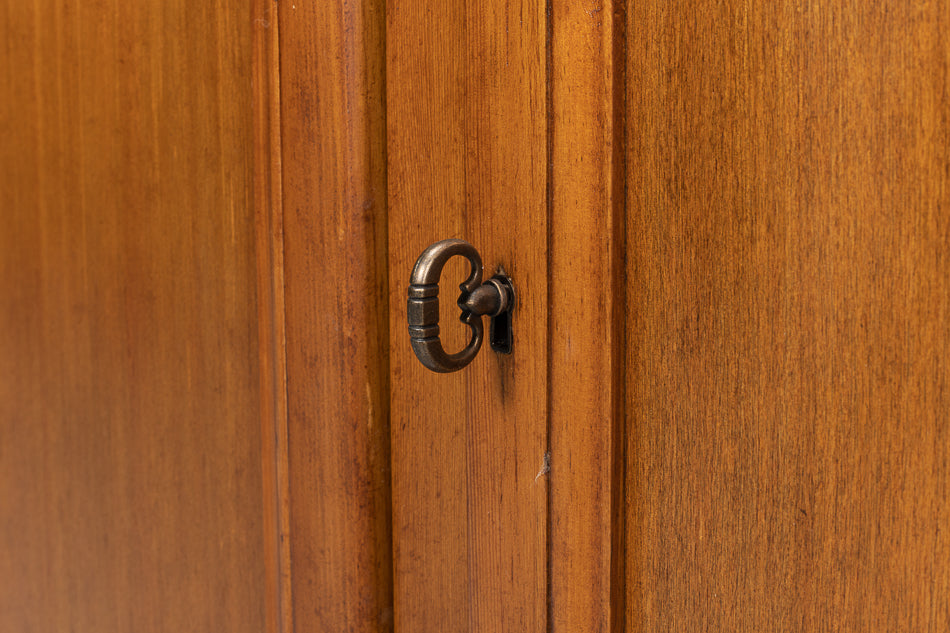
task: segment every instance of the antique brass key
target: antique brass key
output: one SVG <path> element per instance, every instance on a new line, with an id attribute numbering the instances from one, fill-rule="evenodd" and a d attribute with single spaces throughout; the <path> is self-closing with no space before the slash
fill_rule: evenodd
<path id="1" fill-rule="evenodd" d="M 510 280 L 503 270 L 482 284 L 483 267 L 481 257 L 472 245 L 460 239 L 447 239 L 432 244 L 419 257 L 412 272 L 408 294 L 408 320 L 411 345 L 417 357 L 429 369 L 442 373 L 457 371 L 470 363 L 478 353 L 484 337 L 481 316 L 486 315 L 491 318 L 489 338 L 492 349 L 500 353 L 511 353 L 512 346 L 511 323 L 511 312 L 514 302 L 514 290 Z M 452 355 L 446 352 L 439 337 L 439 283 L 443 267 L 450 258 L 456 255 L 465 257 L 472 267 L 469 276 L 459 287 L 462 291 L 457 303 L 462 312 L 460 318 L 472 331 L 471 339 L 463 350 Z"/>

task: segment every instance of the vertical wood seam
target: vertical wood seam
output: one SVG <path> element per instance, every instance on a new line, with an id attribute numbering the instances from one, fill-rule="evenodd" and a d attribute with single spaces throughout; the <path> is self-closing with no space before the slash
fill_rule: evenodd
<path id="1" fill-rule="evenodd" d="M 552 447 L 552 405 L 553 401 L 552 378 L 553 322 L 551 297 L 553 296 L 552 282 L 553 244 L 554 193 L 553 189 L 554 155 L 553 52 L 553 0 L 546 0 L 545 15 L 545 73 L 546 141 L 546 158 L 547 162 L 546 175 L 546 304 L 547 308 L 546 357 L 546 438 L 545 459 L 549 460 Z M 546 488 L 547 507 L 545 559 L 547 584 L 546 593 L 546 628 L 548 633 L 552 633 L 554 629 L 553 582 L 553 503 L 552 486 L 549 479 Z"/>
<path id="2" fill-rule="evenodd" d="M 624 404 L 626 399 L 626 354 L 627 344 L 625 315 L 627 310 L 625 253 L 626 245 L 627 180 L 626 175 L 626 132 L 627 128 L 626 105 L 626 2 L 618 2 L 613 6 L 611 32 L 612 93 L 613 151 L 611 163 L 612 226 L 611 233 L 617 238 L 613 241 L 610 257 L 613 266 L 612 340 L 614 344 L 611 350 L 613 371 L 612 380 L 613 462 L 611 466 L 611 524 L 613 532 L 611 536 L 610 588 L 611 598 L 610 630 L 614 633 L 621 633 L 625 630 L 626 598 L 626 534 L 624 504 L 626 493 L 626 449 Z"/>

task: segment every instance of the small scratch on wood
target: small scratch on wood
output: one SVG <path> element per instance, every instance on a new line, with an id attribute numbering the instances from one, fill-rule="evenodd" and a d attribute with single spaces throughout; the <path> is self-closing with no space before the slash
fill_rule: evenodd
<path id="1" fill-rule="evenodd" d="M 539 478 L 546 474 L 550 472 L 551 467 L 550 465 L 551 455 L 550 450 L 544 454 L 541 468 L 538 472 L 534 480 L 535 484 Z"/>
<path id="2" fill-rule="evenodd" d="M 373 398 L 372 385 L 367 381 L 366 386 L 367 419 L 367 427 L 371 430 L 373 427 L 374 419 L 375 415 Z"/>

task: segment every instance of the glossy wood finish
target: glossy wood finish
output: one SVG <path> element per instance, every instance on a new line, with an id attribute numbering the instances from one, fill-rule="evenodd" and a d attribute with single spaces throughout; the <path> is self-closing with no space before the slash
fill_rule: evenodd
<path id="1" fill-rule="evenodd" d="M 950 628 L 950 364 L 950 83 L 950 12 L 946 3 L 833 3 L 796 6 L 755 3 L 631 2 L 628 27 L 628 184 L 627 533 L 627 631 L 941 631 Z"/>
<path id="2" fill-rule="evenodd" d="M 547 372 L 545 7 L 543 2 L 475 3 L 464 1 L 394 0 L 387 4 L 387 109 L 389 188 L 389 287 L 392 393 L 393 519 L 396 631 L 546 631 L 546 591 L 547 476 L 542 472 L 546 450 Z M 518 300 L 513 318 L 515 354 L 500 357 L 485 346 L 474 362 L 461 372 L 439 375 L 424 368 L 411 352 L 406 319 L 406 293 L 414 261 L 431 242 L 454 237 L 470 241 L 479 251 L 488 271 L 501 264 L 513 278 Z M 454 301 L 464 271 L 446 268 L 441 289 L 443 331 L 459 350 L 463 344 Z"/>
<path id="3" fill-rule="evenodd" d="M 623 375 L 623 184 L 623 3 L 587 3 L 553 0 L 551 13 L 550 156 L 551 198 L 548 255 L 550 270 L 549 386 L 551 470 L 550 612 L 553 632 L 619 631 L 622 624 L 623 592 L 622 436 L 621 415 Z"/>
<path id="4" fill-rule="evenodd" d="M 383 2 L 376 0 L 283 3 L 279 7 L 282 184 L 289 455 L 290 565 L 293 631 L 392 631 L 392 575 L 389 473 L 389 394 L 386 235 L 385 139 L 383 101 Z"/>
<path id="5" fill-rule="evenodd" d="M 203 6 L 172 0 L 160 3 L 3 3 L 0 9 L 0 351 L 0 629 L 7 631 L 261 631 L 265 626 L 256 278 L 252 205 L 251 25 L 244 5 Z"/>

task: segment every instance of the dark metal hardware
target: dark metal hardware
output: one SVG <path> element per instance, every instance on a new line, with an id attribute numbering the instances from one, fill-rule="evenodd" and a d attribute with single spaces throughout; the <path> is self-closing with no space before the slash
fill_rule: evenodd
<path id="1" fill-rule="evenodd" d="M 407 310 L 411 345 L 417 357 L 429 369 L 442 373 L 457 371 L 470 363 L 479 351 L 484 337 L 481 315 L 492 317 L 489 336 L 491 346 L 497 353 L 511 353 L 512 344 L 511 325 L 511 312 L 514 302 L 514 290 L 510 280 L 503 270 L 482 284 L 483 267 L 480 256 L 472 245 L 460 239 L 448 239 L 432 244 L 419 257 L 412 272 L 408 294 Z M 464 256 L 472 266 L 469 276 L 459 287 L 462 291 L 457 303 L 462 312 L 460 318 L 472 331 L 471 339 L 463 350 L 452 355 L 446 352 L 440 340 L 438 286 L 444 265 L 453 256 Z"/>

